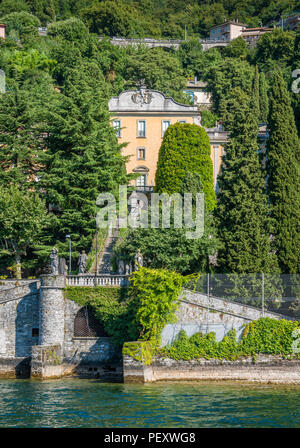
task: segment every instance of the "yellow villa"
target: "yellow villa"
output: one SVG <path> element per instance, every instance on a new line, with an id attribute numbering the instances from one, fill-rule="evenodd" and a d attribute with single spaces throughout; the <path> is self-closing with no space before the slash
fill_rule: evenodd
<path id="1" fill-rule="evenodd" d="M 135 173 L 140 174 L 136 180 L 136 187 L 141 190 L 148 191 L 152 191 L 155 183 L 155 175 L 160 147 L 163 139 L 164 133 L 169 126 L 178 122 L 201 125 L 201 114 L 197 107 L 181 104 L 166 96 L 162 93 L 154 90 L 149 90 L 141 89 L 137 91 L 127 91 L 123 92 L 117 97 L 113 97 L 109 102 L 109 108 L 112 118 L 112 123 L 114 127 L 120 144 L 125 143 L 129 144 L 122 149 L 122 155 L 129 157 L 126 168 L 128 173 Z M 207 129 L 211 144 L 211 156 L 214 168 L 214 173 L 215 187 L 218 172 L 220 168 L 223 146 L 227 138 L 227 134 L 223 132 L 220 125 L 215 128 Z"/>

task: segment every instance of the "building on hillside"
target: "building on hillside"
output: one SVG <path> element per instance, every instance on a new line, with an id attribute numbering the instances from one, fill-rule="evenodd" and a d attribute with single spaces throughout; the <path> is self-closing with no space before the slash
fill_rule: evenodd
<path id="1" fill-rule="evenodd" d="M 247 26 L 246 24 L 241 23 L 236 20 L 237 21 L 229 21 L 219 25 L 214 26 L 210 28 L 210 37 L 208 37 L 212 40 L 221 40 L 230 41 L 240 36 L 242 32 Z"/>
<path id="2" fill-rule="evenodd" d="M 211 105 L 211 94 L 205 90 L 207 86 L 207 83 L 202 81 L 198 81 L 196 76 L 195 77 L 188 80 L 187 83 L 186 89 L 183 89 L 185 93 L 191 96 L 194 105 L 197 105 L 199 109 L 210 109 Z"/>
<path id="3" fill-rule="evenodd" d="M 5 30 L 6 26 L 5 24 L 1 24 L 0 22 L 0 38 L 6 39 L 5 38 Z"/>
<path id="4" fill-rule="evenodd" d="M 250 47 L 254 47 L 256 44 L 258 40 L 263 34 L 273 31 L 273 28 L 263 27 L 258 27 L 254 28 L 247 28 L 243 30 L 242 29 L 241 37 L 248 43 Z"/>
<path id="5" fill-rule="evenodd" d="M 298 26 L 300 21 L 300 13 L 298 13 L 285 18 L 281 18 L 277 23 L 277 26 L 281 27 L 285 30 L 288 30 L 297 31 Z"/>
<path id="6" fill-rule="evenodd" d="M 216 126 L 212 128 L 205 128 L 206 131 L 209 137 L 210 142 L 211 146 L 211 157 L 213 164 L 213 173 L 214 185 L 217 192 L 218 189 L 217 178 L 221 168 L 222 161 L 222 157 L 225 153 L 224 146 L 228 140 L 228 132 L 223 131 L 223 127 L 221 122 L 216 124 Z"/>
<path id="7" fill-rule="evenodd" d="M 177 122 L 201 125 L 201 116 L 197 106 L 191 106 L 178 103 L 171 98 L 165 97 L 165 95 L 158 91 L 142 89 L 138 91 L 126 91 L 122 93 L 117 97 L 113 97 L 109 102 L 109 108 L 112 118 L 112 123 L 114 127 L 120 144 L 129 143 L 122 150 L 122 155 L 129 157 L 126 167 L 128 173 L 135 173 L 139 175 L 135 181 L 138 190 L 152 192 L 155 185 L 155 175 L 159 153 L 164 133 L 169 126 Z M 211 156 L 215 169 L 214 175 L 215 179 L 220 166 L 220 159 L 222 152 L 222 147 L 227 139 L 227 134 L 218 126 L 217 128 L 209 129 L 208 134 L 211 139 Z"/>
<path id="8" fill-rule="evenodd" d="M 210 40 L 219 40 L 230 41 L 237 38 L 241 36 L 249 43 L 250 47 L 255 46 L 259 38 L 264 34 L 273 30 L 273 28 L 264 27 L 248 28 L 246 24 L 244 24 L 237 22 L 227 22 L 220 25 L 215 26 L 210 29 Z"/>

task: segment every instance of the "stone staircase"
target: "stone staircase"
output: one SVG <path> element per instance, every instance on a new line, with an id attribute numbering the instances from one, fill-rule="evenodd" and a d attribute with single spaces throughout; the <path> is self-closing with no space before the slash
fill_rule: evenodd
<path id="1" fill-rule="evenodd" d="M 102 252 L 99 258 L 98 265 L 98 274 L 110 274 L 114 273 L 111 266 L 114 246 L 115 245 L 119 235 L 119 230 L 120 229 L 116 228 L 110 232 L 107 238 Z"/>

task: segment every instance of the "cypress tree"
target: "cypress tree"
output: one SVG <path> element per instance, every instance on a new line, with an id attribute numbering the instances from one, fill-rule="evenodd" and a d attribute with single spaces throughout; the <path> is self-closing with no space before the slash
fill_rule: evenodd
<path id="1" fill-rule="evenodd" d="M 274 73 L 270 95 L 270 103 L 269 126 L 270 136 L 267 146 L 267 157 L 268 191 L 271 208 L 271 214 L 274 224 L 273 228 L 274 242 L 280 268 L 283 273 L 300 273 L 300 169 L 299 165 L 300 161 L 300 149 L 296 126 L 289 93 L 281 72 Z"/>
<path id="2" fill-rule="evenodd" d="M 263 122 L 267 122 L 268 118 L 269 110 L 269 102 L 267 88 L 266 80 L 265 76 L 263 72 L 261 72 L 259 76 L 259 95 L 260 115 L 260 120 Z"/>
<path id="3" fill-rule="evenodd" d="M 228 100 L 227 111 L 228 117 L 224 116 L 224 121 L 228 123 L 230 132 L 230 140 L 225 149 L 226 153 L 223 157 L 223 162 L 221 172 L 218 178 L 219 191 L 218 196 L 218 205 L 216 211 L 219 237 L 223 246 L 218 253 L 218 264 L 221 272 L 251 273 L 268 272 L 273 272 L 277 270 L 276 259 L 271 252 L 269 231 L 270 227 L 264 178 L 259 157 L 259 147 L 257 141 L 257 132 L 258 128 L 257 117 L 254 115 L 251 98 L 238 88 L 232 91 L 232 96 Z"/>

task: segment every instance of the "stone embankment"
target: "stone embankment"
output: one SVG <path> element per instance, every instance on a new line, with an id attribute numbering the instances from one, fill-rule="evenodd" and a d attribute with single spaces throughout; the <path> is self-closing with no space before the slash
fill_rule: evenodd
<path id="1" fill-rule="evenodd" d="M 278 384 L 282 383 L 291 384 L 300 384 L 300 360 L 292 360 L 284 359 L 280 356 L 266 355 L 257 355 L 256 360 L 250 358 L 244 358 L 234 361 L 211 359 L 201 359 L 186 361 L 182 361 L 158 357 L 154 358 L 151 365 L 146 365 L 139 361 L 134 360 L 131 356 L 124 356 L 123 367 L 124 383 L 132 382 L 143 383 L 163 381 L 225 381 L 237 381 L 250 382 L 271 383 Z"/>

